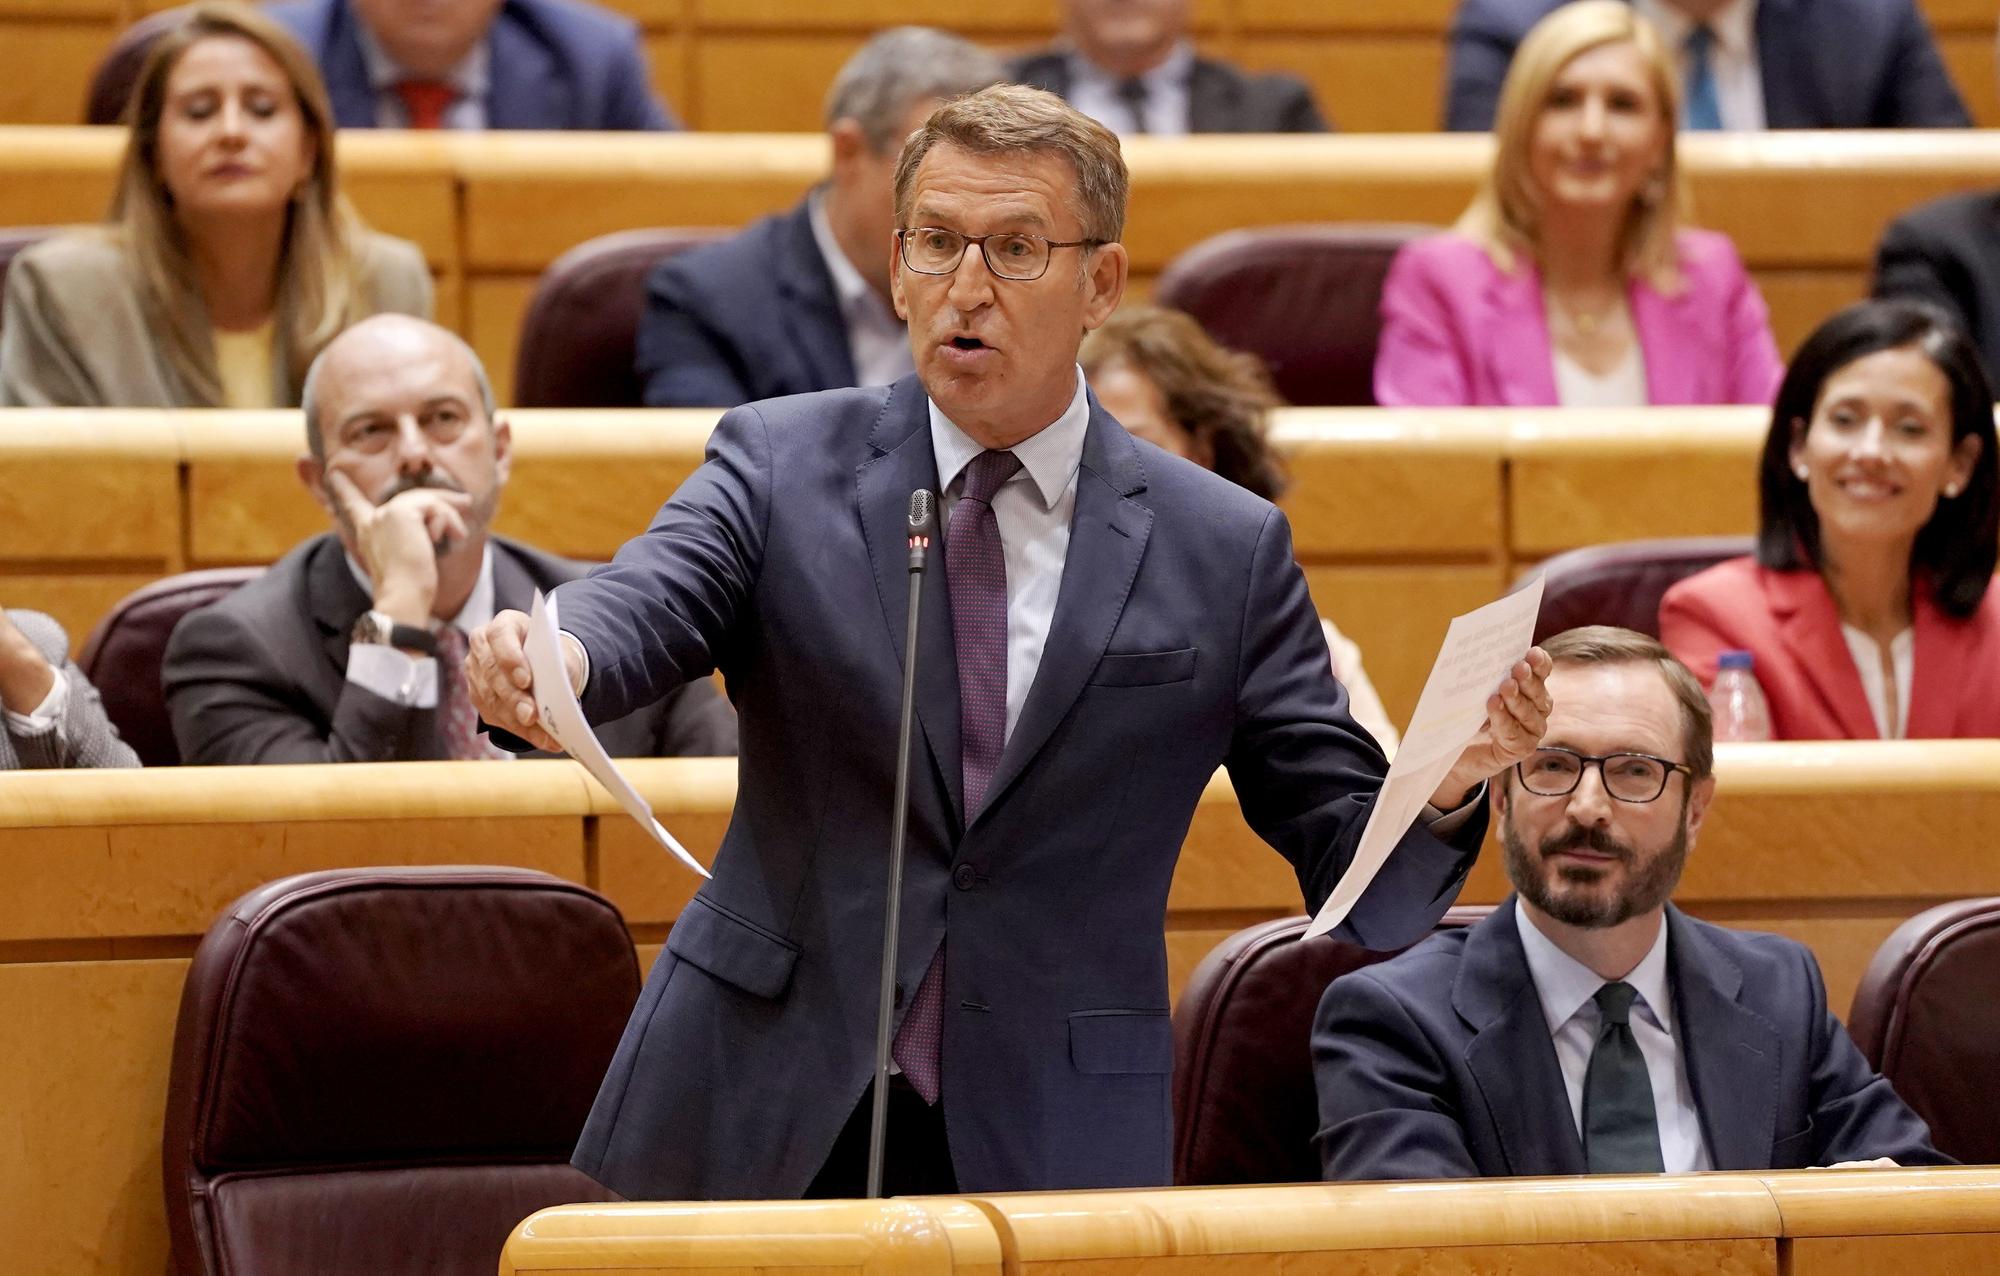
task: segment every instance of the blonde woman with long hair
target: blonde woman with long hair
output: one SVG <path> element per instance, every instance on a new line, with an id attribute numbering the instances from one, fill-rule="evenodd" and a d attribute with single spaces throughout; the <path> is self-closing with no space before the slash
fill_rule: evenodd
<path id="1" fill-rule="evenodd" d="M 1417 241 L 1400 251 L 1385 285 L 1375 395 L 1385 405 L 1635 406 L 1649 404 L 1769 403 L 1782 371 L 1764 303 L 1727 236 L 1681 226 L 1683 199 L 1676 149 L 1677 89 L 1673 61 L 1654 28 L 1620 0 L 1580 0 L 1553 11 L 1523 41 L 1502 90 L 1492 166 L 1475 199 L 1451 232 Z"/>
<path id="2" fill-rule="evenodd" d="M 142 69 L 126 113 L 129 137 L 107 226 L 58 235 L 21 253 L 8 275 L 0 334 L 0 404 L 60 406 L 296 406 L 305 370 L 321 348 L 355 320 L 386 310 L 428 316 L 432 283 L 416 246 L 368 231 L 337 189 L 332 116 L 317 70 L 290 35 L 250 5 L 200 4 L 156 43 Z"/>

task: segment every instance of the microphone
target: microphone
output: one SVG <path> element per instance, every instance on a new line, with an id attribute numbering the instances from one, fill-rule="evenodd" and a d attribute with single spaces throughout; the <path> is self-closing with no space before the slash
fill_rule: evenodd
<path id="1" fill-rule="evenodd" d="M 921 487 L 911 493 L 908 510 L 909 586 L 901 707 L 897 749 L 888 878 L 880 978 L 867 1191 L 869 1198 L 881 1198 L 882 1190 L 890 1059 L 908 806 L 909 773 L 914 721 L 914 696 L 923 580 L 937 523 L 935 494 Z"/>

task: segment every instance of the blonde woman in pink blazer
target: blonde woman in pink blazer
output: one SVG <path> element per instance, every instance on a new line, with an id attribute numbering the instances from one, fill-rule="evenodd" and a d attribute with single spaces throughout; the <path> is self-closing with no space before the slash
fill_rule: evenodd
<path id="1" fill-rule="evenodd" d="M 1557 8 L 1528 35 L 1512 64 L 1502 93 L 1493 166 L 1479 193 L 1453 231 L 1412 243 L 1399 253 L 1385 285 L 1374 392 L 1382 405 L 1639 406 L 1649 404 L 1768 403 L 1783 373 L 1763 301 L 1726 236 L 1679 227 L 1681 203 L 1673 121 L 1678 118 L 1677 72 L 1655 29 L 1621 0 L 1583 0 Z"/>

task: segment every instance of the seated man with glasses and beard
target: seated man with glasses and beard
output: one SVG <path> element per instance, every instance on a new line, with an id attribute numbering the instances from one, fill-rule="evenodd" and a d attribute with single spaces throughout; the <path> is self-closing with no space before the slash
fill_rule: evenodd
<path id="1" fill-rule="evenodd" d="M 1944 1164 L 1923 1122 L 1870 1067 L 1830 1009 L 1812 953 L 1789 938 L 1726 929 L 1690 918 L 1668 902 L 1715 790 L 1710 712 L 1695 677 L 1655 639 L 1617 628 L 1568 630 L 1543 644 L 1554 665 L 1547 682 L 1555 704 L 1541 748 L 1489 786 L 1514 894 L 1477 926 L 1436 936 L 1397 958 L 1335 979 L 1321 1001 L 1311 1039 L 1321 1119 L 1316 1141 L 1330 1181 L 1796 1168 L 1845 1164 Z"/>

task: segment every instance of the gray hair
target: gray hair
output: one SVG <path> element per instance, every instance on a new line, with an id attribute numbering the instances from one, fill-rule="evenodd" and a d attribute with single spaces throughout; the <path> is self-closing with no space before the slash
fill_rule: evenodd
<path id="1" fill-rule="evenodd" d="M 301 404 L 309 449 L 315 461 L 325 464 L 325 448 L 318 418 L 318 393 L 320 375 L 328 355 L 339 341 L 336 337 L 312 362 L 302 383 Z M 473 348 L 458 334 L 439 325 L 425 323 L 459 350 L 470 366 L 481 404 L 489 424 L 497 414 L 497 400 L 482 360 Z"/>
<path id="2" fill-rule="evenodd" d="M 995 55 L 963 38 L 928 27 L 905 25 L 882 31 L 865 43 L 843 66 L 831 85 L 823 108 L 827 128 L 846 118 L 858 123 L 871 149 L 881 156 L 898 151 L 904 139 L 901 133 L 903 119 L 915 104 L 936 100 L 948 100 L 983 89 L 1007 79 L 1004 66 Z"/>

